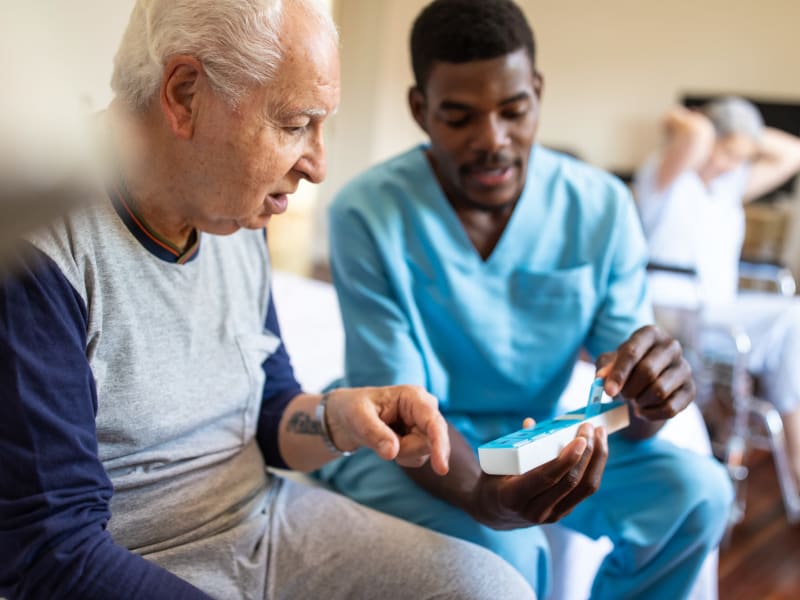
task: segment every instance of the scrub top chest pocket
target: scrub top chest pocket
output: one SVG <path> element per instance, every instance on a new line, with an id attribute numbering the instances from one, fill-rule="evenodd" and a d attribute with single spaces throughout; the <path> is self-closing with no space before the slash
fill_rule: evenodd
<path id="1" fill-rule="evenodd" d="M 512 273 L 509 280 L 508 299 L 513 325 L 514 344 L 519 351 L 529 350 L 545 360 L 550 356 L 560 363 L 563 352 L 576 353 L 591 325 L 597 296 L 593 281 L 593 269 L 589 263 L 573 267 L 548 271 L 518 270 Z"/>

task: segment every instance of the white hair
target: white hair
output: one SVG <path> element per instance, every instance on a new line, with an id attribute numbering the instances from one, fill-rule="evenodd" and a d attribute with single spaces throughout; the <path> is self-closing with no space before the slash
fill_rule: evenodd
<path id="1" fill-rule="evenodd" d="M 158 91 L 161 84 L 164 66 L 171 56 L 186 54 L 199 59 L 213 88 L 234 106 L 246 89 L 272 80 L 283 57 L 280 36 L 284 12 L 288 4 L 299 4 L 304 10 L 304 16 L 318 24 L 321 33 L 337 40 L 336 28 L 328 10 L 316 0 L 137 0 L 115 58 L 111 86 L 117 97 L 125 101 L 132 109 L 143 110 Z"/>
<path id="2" fill-rule="evenodd" d="M 756 142 L 760 141 L 763 133 L 764 125 L 763 119 L 757 107 L 752 103 L 742 98 L 730 96 L 720 98 L 712 101 L 702 107 L 702 111 L 709 119 L 713 125 L 717 136 L 722 137 L 733 134 L 739 134 L 747 136 Z"/>

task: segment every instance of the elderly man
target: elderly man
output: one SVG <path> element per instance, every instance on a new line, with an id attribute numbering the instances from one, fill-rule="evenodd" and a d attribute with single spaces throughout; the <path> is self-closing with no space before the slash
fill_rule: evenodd
<path id="1" fill-rule="evenodd" d="M 430 394 L 409 386 L 341 390 L 323 397 L 303 393 L 293 377 L 270 294 L 270 271 L 263 230 L 272 215 L 282 212 L 301 179 L 319 182 L 325 173 L 321 128 L 340 100 L 336 32 L 328 16 L 310 0 L 141 0 L 135 7 L 116 59 L 112 84 L 117 97 L 99 124 L 105 152 L 113 167 L 104 198 L 34 236 L 0 291 L 0 595 L 10 598 L 320 598 L 531 597 L 530 589 L 512 568 L 483 549 L 380 515 L 335 494 L 294 484 L 266 474 L 265 464 L 308 470 L 362 446 L 406 466 L 430 461 L 437 474 L 447 472 L 449 449 L 445 424 Z"/>
<path id="2" fill-rule="evenodd" d="M 726 523 L 732 494 L 729 480 L 720 465 L 652 436 L 694 398 L 694 386 L 679 344 L 653 326 L 645 285 L 646 248 L 633 203 L 623 184 L 603 172 L 535 144 L 544 79 L 535 68 L 534 37 L 520 9 L 510 0 L 435 0 L 418 15 L 410 37 L 415 83 L 408 94 L 412 116 L 431 140 L 373 168 L 352 181 L 339 194 L 331 208 L 331 258 L 347 334 L 347 377 L 350 384 L 384 385 L 404 381 L 424 386 L 437 397 L 449 422 L 453 447 L 450 472 L 442 478 L 426 467 L 415 471 L 380 463 L 362 451 L 325 468 L 322 475 L 341 490 L 368 505 L 440 531 L 479 543 L 507 558 L 545 597 L 548 587 L 548 548 L 539 524 L 556 521 L 596 539 L 607 535 L 614 545 L 593 583 L 592 598 L 686 598 L 707 553 L 716 546 Z M 581 349 L 595 358 L 607 392 L 627 399 L 633 416 L 631 428 L 607 440 L 604 430 L 587 428 L 553 461 L 520 476 L 499 477 L 482 474 L 474 453 L 477 445 L 519 428 L 524 417 L 551 418 Z"/>

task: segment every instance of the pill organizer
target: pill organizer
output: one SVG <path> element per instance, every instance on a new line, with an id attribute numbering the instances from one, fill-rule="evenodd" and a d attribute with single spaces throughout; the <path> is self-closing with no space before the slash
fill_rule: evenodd
<path id="1" fill-rule="evenodd" d="M 540 422 L 533 428 L 520 430 L 479 446 L 478 451 L 480 466 L 485 473 L 496 475 L 519 475 L 556 458 L 562 449 L 576 436 L 577 430 L 582 423 L 591 423 L 595 426 L 603 426 L 609 434 L 619 430 L 629 425 L 628 406 L 622 401 L 592 403 L 586 407 L 568 412 L 551 420 Z"/>

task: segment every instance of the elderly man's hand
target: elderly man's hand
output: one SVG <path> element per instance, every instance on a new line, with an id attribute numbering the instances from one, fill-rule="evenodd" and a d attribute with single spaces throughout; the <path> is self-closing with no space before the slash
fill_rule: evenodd
<path id="1" fill-rule="evenodd" d="M 522 475 L 514 476 L 500 476 L 481 474 L 474 489 L 469 512 L 480 522 L 495 529 L 513 529 L 557 521 L 569 514 L 576 505 L 592 494 L 599 488 L 608 455 L 607 435 L 603 428 L 594 428 L 588 423 L 581 426 L 575 439 L 564 448 L 557 458 Z"/>
<path id="2" fill-rule="evenodd" d="M 369 447 L 385 460 L 394 460 L 404 467 L 420 467 L 430 459 L 432 470 L 441 475 L 447 474 L 450 451 L 449 439 L 445 420 L 439 411 L 437 399 L 418 386 L 403 386 L 339 389 L 330 393 L 326 409 L 326 424 L 332 440 L 339 450 L 348 451 L 364 446 Z"/>
<path id="3" fill-rule="evenodd" d="M 615 351 L 601 355 L 597 362 L 598 369 L 597 376 L 605 378 L 605 391 L 611 396 L 621 395 L 629 402 L 633 415 L 647 421 L 657 421 L 671 418 L 688 406 L 694 398 L 696 390 L 690 366 L 683 356 L 680 344 L 673 338 L 655 326 L 646 326 L 639 329 Z"/>

